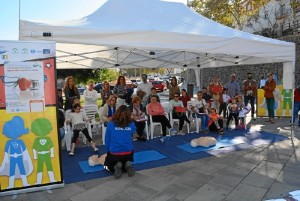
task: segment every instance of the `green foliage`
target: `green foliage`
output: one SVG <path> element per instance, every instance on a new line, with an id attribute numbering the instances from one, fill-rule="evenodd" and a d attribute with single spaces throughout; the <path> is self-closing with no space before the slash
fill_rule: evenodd
<path id="1" fill-rule="evenodd" d="M 99 69 L 101 70 L 97 70 L 98 80 L 96 80 L 100 82 L 107 81 L 109 82 L 116 81 L 119 75 L 119 72 L 114 69 Z"/>
<path id="2" fill-rule="evenodd" d="M 189 3 L 189 6 L 202 15 L 222 24 L 232 27 L 236 26 L 240 30 L 242 30 L 244 25 L 246 25 L 249 18 L 253 18 L 258 16 L 260 8 L 272 0 L 194 0 Z"/>

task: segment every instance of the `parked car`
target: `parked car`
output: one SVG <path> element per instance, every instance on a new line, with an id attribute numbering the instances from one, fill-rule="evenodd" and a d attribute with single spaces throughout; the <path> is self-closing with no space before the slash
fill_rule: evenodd
<path id="1" fill-rule="evenodd" d="M 157 91 L 164 91 L 166 86 L 164 85 L 166 84 L 161 81 L 152 81 L 153 88 L 154 87 L 155 87 Z"/>
<path id="2" fill-rule="evenodd" d="M 131 79 L 133 87 L 136 88 L 137 88 L 137 87 L 141 82 L 141 80 L 137 80 L 133 79 L 132 81 Z"/>
<path id="3" fill-rule="evenodd" d="M 78 90 L 81 96 L 82 95 L 83 95 L 84 90 L 88 89 L 85 87 L 79 87 Z"/>
<path id="4" fill-rule="evenodd" d="M 99 84 L 95 84 L 93 88 L 93 89 L 97 91 L 97 93 L 101 93 L 102 87 L 102 83 L 97 83 Z"/>

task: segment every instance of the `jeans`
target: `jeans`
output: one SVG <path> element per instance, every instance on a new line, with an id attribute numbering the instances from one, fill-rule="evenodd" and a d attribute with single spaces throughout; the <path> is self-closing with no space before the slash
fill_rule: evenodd
<path id="1" fill-rule="evenodd" d="M 298 113 L 300 110 L 300 102 L 294 102 L 294 106 L 293 117 L 293 125 L 295 122 L 296 118 L 298 118 L 298 126 L 300 126 L 300 119 Z"/>
<path id="2" fill-rule="evenodd" d="M 197 118 L 200 118 L 201 120 L 201 130 L 207 130 L 208 128 L 209 117 L 208 115 L 198 114 L 197 113 Z M 196 114 L 194 112 L 192 115 L 193 118 L 196 118 Z"/>
<path id="3" fill-rule="evenodd" d="M 267 109 L 269 118 L 274 118 L 274 107 L 275 99 L 273 98 L 266 98 Z"/>
<path id="4" fill-rule="evenodd" d="M 245 96 L 244 99 L 245 106 L 247 106 L 247 105 L 250 100 L 251 108 L 251 117 L 254 117 L 254 113 L 255 109 L 254 107 L 255 97 L 253 96 Z"/>

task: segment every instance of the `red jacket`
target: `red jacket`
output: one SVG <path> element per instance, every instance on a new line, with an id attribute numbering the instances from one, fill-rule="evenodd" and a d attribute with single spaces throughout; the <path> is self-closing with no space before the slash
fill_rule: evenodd
<path id="1" fill-rule="evenodd" d="M 300 102 L 300 86 L 298 89 L 297 87 L 294 91 L 294 101 L 296 102 Z"/>

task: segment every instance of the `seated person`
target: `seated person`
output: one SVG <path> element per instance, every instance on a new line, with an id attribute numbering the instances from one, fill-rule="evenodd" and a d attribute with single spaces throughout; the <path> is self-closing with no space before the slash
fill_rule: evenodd
<path id="1" fill-rule="evenodd" d="M 136 130 L 135 125 L 131 118 L 131 113 L 128 107 L 123 105 L 118 108 L 116 112 L 112 117 L 111 121 L 108 123 L 105 136 L 105 146 L 107 153 L 104 164 L 114 175 L 115 179 L 119 179 L 122 175 L 123 171 L 127 173 L 129 177 L 134 176 L 135 172 L 132 166 L 133 158 L 134 160 L 134 155 L 132 139 L 133 135 Z"/>
<path id="2" fill-rule="evenodd" d="M 169 108 L 172 112 L 172 118 L 175 119 L 179 119 L 179 129 L 178 134 L 183 135 L 185 134 L 182 129 L 185 121 L 189 124 L 191 123 L 187 117 L 185 112 L 180 112 L 176 111 L 176 107 L 184 107 L 184 106 L 181 100 L 179 100 L 180 94 L 176 92 L 174 93 L 174 97 L 169 103 Z"/>
<path id="3" fill-rule="evenodd" d="M 181 89 L 181 95 L 179 99 L 180 100 L 181 100 L 185 108 L 186 107 L 187 109 L 187 102 L 191 101 L 191 99 L 189 95 L 187 93 L 186 89 Z"/>
<path id="4" fill-rule="evenodd" d="M 203 99 L 203 95 L 202 91 L 199 91 L 197 94 L 197 99 L 196 99 L 190 103 L 189 108 L 190 109 L 192 113 L 192 117 L 195 118 L 200 118 L 201 120 L 201 127 L 200 132 L 203 131 L 208 132 L 208 125 L 209 117 L 207 113 L 207 104 L 205 100 Z M 198 126 L 197 124 L 196 126 Z"/>
<path id="5" fill-rule="evenodd" d="M 131 110 L 131 117 L 134 121 L 136 128 L 138 136 L 137 139 L 140 141 L 146 141 L 146 139 L 144 136 L 144 131 L 146 123 L 145 121 L 138 121 L 139 119 L 144 118 L 145 118 L 145 111 L 142 104 L 141 103 L 141 98 L 138 96 L 137 96 L 132 99 L 132 103 L 129 106 L 130 112 Z"/>
<path id="6" fill-rule="evenodd" d="M 89 121 L 88 117 L 85 114 L 85 113 L 80 112 L 80 104 L 75 104 L 74 103 L 72 112 L 69 114 L 66 123 L 68 124 L 72 123 L 73 127 L 73 133 L 71 149 L 69 155 L 72 156 L 74 155 L 74 151 L 77 139 L 79 137 L 79 133 L 82 132 L 90 143 L 94 150 L 94 151 L 98 151 L 98 149 L 95 144 L 92 140 L 88 132 L 88 130 L 86 126 L 87 121 Z"/>
<path id="7" fill-rule="evenodd" d="M 116 111 L 118 109 L 119 105 L 116 104 L 116 97 L 114 95 L 110 95 L 110 96 L 107 101 L 105 105 L 103 107 L 102 113 L 100 115 L 100 119 L 102 123 L 106 126 L 109 121 L 111 121 L 113 115 Z"/>
<path id="8" fill-rule="evenodd" d="M 159 96 L 157 94 L 156 88 L 154 87 L 151 88 L 151 93 L 148 97 L 147 99 L 147 103 L 148 105 L 151 101 L 151 96 L 154 95 L 157 97 L 157 102 L 160 102 Z"/>
<path id="9" fill-rule="evenodd" d="M 232 119 L 233 117 L 235 121 L 235 129 L 239 128 L 238 127 L 238 113 L 239 115 L 238 105 L 236 103 L 236 98 L 232 98 L 231 101 L 232 102 L 228 104 L 228 113 L 229 113 L 226 125 L 226 129 L 228 129 L 229 124 Z"/>
<path id="10" fill-rule="evenodd" d="M 167 117 L 165 116 L 165 112 L 163 107 L 158 101 L 157 103 L 157 99 L 155 95 L 154 94 L 151 98 L 151 102 L 146 106 L 147 108 L 147 113 L 152 116 L 152 118 L 153 122 L 157 122 L 161 123 L 162 127 L 163 137 L 160 139 L 162 143 L 166 140 L 166 130 L 167 126 L 169 128 L 171 133 L 174 134 L 175 134 L 175 129 L 173 129 Z"/>
<path id="11" fill-rule="evenodd" d="M 224 133 L 223 128 L 223 117 L 218 115 L 215 108 L 213 108 L 212 107 L 211 112 L 209 116 L 209 121 L 208 123 L 210 132 L 211 131 L 217 131 L 221 134 L 223 134 Z"/>

